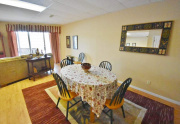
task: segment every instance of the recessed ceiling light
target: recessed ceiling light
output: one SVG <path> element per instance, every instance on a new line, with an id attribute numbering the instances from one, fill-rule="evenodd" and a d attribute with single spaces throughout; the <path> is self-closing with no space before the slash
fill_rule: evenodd
<path id="1" fill-rule="evenodd" d="M 18 0 L 0 0 L 0 4 L 3 4 L 16 7 L 21 8 L 22 8 L 35 11 L 41 12 L 46 9 L 46 7 L 34 4 L 22 1 Z"/>

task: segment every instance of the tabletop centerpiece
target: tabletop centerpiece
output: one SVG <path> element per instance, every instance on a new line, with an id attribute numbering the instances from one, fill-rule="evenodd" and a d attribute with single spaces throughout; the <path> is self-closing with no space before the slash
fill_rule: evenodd
<path id="1" fill-rule="evenodd" d="M 86 71 L 86 73 L 89 72 L 90 67 L 91 69 L 91 64 L 89 63 L 82 63 L 81 66 L 85 73 Z"/>

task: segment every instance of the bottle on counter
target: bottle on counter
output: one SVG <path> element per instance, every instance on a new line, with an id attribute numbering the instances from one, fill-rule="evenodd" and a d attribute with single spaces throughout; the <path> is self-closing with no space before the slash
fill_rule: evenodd
<path id="1" fill-rule="evenodd" d="M 36 52 L 36 56 L 39 56 L 40 52 L 39 54 L 39 49 L 37 48 Z"/>

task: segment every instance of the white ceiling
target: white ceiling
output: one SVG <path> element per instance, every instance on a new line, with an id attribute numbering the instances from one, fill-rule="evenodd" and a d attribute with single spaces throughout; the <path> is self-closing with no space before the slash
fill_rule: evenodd
<path id="1" fill-rule="evenodd" d="M 25 22 L 38 23 L 59 24 L 65 24 L 76 21 L 101 15 L 108 13 L 119 11 L 123 9 L 139 6 L 156 2 L 165 1 L 163 0 L 22 0 L 20 1 L 24 1 L 47 7 L 44 11 L 40 13 L 38 12 L 33 11 L 14 7 L 0 4 L 0 21 L 17 22 Z M 51 18 L 50 15 L 55 15 Z"/>

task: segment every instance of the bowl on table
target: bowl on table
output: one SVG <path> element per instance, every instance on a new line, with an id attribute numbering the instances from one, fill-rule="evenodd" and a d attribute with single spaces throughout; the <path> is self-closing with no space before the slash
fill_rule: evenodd
<path id="1" fill-rule="evenodd" d="M 84 71 L 84 72 L 88 72 L 91 67 L 91 64 L 89 63 L 82 63 L 81 66 Z"/>

